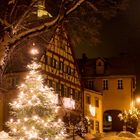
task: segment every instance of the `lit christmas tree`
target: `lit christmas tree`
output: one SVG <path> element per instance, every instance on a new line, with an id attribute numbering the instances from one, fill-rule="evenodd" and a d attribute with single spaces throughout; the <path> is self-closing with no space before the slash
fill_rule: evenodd
<path id="1" fill-rule="evenodd" d="M 25 83 L 20 85 L 19 88 L 19 93 L 17 99 L 11 103 L 10 104 L 10 105 L 12 109 L 12 115 L 14 116 L 8 123 L 7 121 L 7 125 L 10 129 L 10 135 L 19 140 L 63 140 L 65 137 L 65 130 L 63 122 L 59 119 L 58 118 L 57 111 L 58 109 L 56 103 L 56 95 L 53 90 L 53 89 L 43 85 L 43 81 L 42 76 L 39 72 L 38 70 L 40 66 L 35 62 L 31 62 L 33 63 L 27 66 L 30 70 L 30 71 L 26 78 L 25 79 Z"/>

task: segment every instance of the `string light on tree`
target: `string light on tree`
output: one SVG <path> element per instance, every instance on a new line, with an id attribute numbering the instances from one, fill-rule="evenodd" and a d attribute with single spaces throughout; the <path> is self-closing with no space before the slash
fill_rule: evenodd
<path id="1" fill-rule="evenodd" d="M 55 94 L 53 89 L 43 85 L 43 79 L 41 74 L 40 74 L 38 70 L 41 67 L 34 61 L 29 65 L 27 66 L 30 70 L 28 75 L 26 76 L 25 81 L 25 82 L 21 84 L 18 88 L 19 88 L 19 93 L 17 99 L 11 103 L 10 104 L 10 105 L 12 109 L 12 114 L 15 116 L 8 121 L 6 125 L 10 128 L 10 132 L 12 136 L 16 139 L 21 140 L 63 140 L 65 137 L 65 130 L 64 123 L 59 119 L 58 118 L 56 101 L 55 100 L 56 94 Z M 33 50 L 31 51 L 33 55 L 37 54 L 38 50 Z"/>

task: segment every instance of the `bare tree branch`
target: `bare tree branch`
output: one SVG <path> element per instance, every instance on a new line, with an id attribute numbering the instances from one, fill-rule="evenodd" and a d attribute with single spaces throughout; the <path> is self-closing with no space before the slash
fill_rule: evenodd
<path id="1" fill-rule="evenodd" d="M 63 20 L 65 13 L 61 14 L 59 14 L 56 18 L 51 21 L 49 21 L 43 24 L 32 29 L 26 30 L 28 31 L 24 31 L 16 35 L 15 34 L 12 38 L 8 38 L 10 39 L 4 42 L 6 43 L 3 44 L 7 45 L 11 45 L 9 46 L 14 45 L 14 41 L 15 42 L 21 39 L 21 38 L 30 34 L 38 32 L 44 29 L 54 25 L 59 21 Z M 72 5 L 74 6 L 70 8 L 66 13 L 66 15 L 70 14 L 72 11 L 76 9 L 79 5 L 85 1 L 86 0 L 80 0 L 74 5 Z"/>
<path id="2" fill-rule="evenodd" d="M 73 5 L 74 6 L 70 8 L 66 13 L 66 15 L 70 14 L 71 12 L 75 10 L 78 6 L 82 4 L 85 0 L 81 0 L 77 1 L 77 3 Z"/>
<path id="3" fill-rule="evenodd" d="M 13 13 L 14 12 L 17 5 L 17 0 L 15 0 L 15 2 L 10 14 L 10 19 L 12 17 Z"/>
<path id="4" fill-rule="evenodd" d="M 2 25 L 7 27 L 11 25 L 4 19 L 4 20 L 0 18 L 0 22 Z"/>
<path id="5" fill-rule="evenodd" d="M 16 29 L 25 19 L 27 15 L 28 15 L 32 8 L 34 4 L 37 4 L 35 3 L 39 0 L 34 0 L 30 5 L 23 15 L 21 17 L 18 22 L 17 22 L 13 28 L 14 29 Z"/>
<path id="6" fill-rule="evenodd" d="M 95 4 L 90 3 L 92 2 L 86 1 L 87 4 L 96 12 L 98 12 L 98 9 L 93 5 Z"/>

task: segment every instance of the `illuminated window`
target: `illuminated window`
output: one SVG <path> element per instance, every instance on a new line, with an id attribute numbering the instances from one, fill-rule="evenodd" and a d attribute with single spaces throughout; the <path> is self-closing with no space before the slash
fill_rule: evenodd
<path id="1" fill-rule="evenodd" d="M 57 60 L 56 63 L 56 68 L 59 69 L 59 64 Z"/>
<path id="2" fill-rule="evenodd" d="M 56 67 L 57 62 L 56 59 L 53 58 L 52 63 L 52 65 L 55 69 Z"/>
<path id="3" fill-rule="evenodd" d="M 118 80 L 118 89 L 123 89 L 123 81 L 122 80 Z"/>
<path id="4" fill-rule="evenodd" d="M 103 88 L 104 90 L 108 90 L 108 81 L 109 80 L 105 79 L 103 81 Z"/>
<path id="5" fill-rule="evenodd" d="M 112 122 L 112 116 L 110 115 L 107 116 L 107 121 L 110 122 Z"/>
<path id="6" fill-rule="evenodd" d="M 64 64 L 61 60 L 59 63 L 59 69 L 63 71 L 64 71 Z"/>
<path id="7" fill-rule="evenodd" d="M 75 69 L 71 69 L 71 75 L 74 75 L 75 73 Z"/>

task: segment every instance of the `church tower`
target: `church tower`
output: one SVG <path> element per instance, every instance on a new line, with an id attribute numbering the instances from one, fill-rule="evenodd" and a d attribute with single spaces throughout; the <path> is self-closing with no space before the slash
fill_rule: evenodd
<path id="1" fill-rule="evenodd" d="M 45 0 L 37 0 L 39 1 L 35 4 L 34 8 L 35 6 L 36 12 L 33 12 L 38 15 L 36 16 L 40 18 L 44 16 L 52 17 L 52 15 L 48 12 L 46 11 L 45 4 Z"/>

